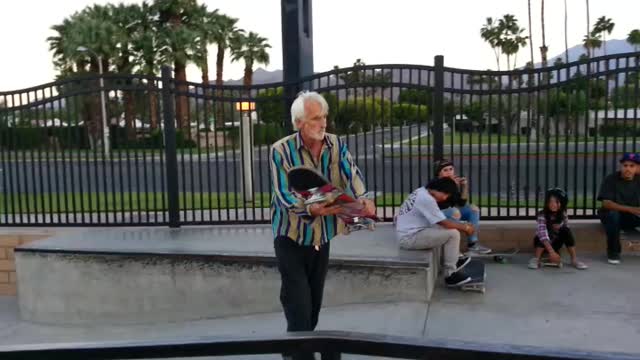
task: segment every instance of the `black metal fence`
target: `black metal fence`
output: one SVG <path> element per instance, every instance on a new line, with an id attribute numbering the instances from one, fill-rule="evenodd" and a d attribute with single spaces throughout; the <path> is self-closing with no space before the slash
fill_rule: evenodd
<path id="1" fill-rule="evenodd" d="M 275 83 L 248 87 L 177 82 L 166 67 L 162 77 L 112 74 L 97 76 L 75 77 L 28 89 L 0 93 L 0 225 L 160 225 L 269 222 L 270 182 L 268 171 L 268 145 L 291 131 L 288 106 L 301 88 L 320 92 L 330 104 L 329 130 L 344 137 L 371 190 L 378 192 L 377 203 L 381 218 L 389 220 L 406 195 L 433 176 L 433 160 L 445 157 L 455 161 L 458 173 L 469 178 L 472 203 L 479 205 L 485 218 L 498 219 L 530 218 L 540 206 L 545 188 L 563 186 L 570 196 L 570 216 L 587 218 L 595 216 L 600 179 L 615 169 L 620 152 L 637 152 L 640 120 L 640 52 L 605 56 L 551 67 L 497 72 L 446 68 L 442 57 L 436 57 L 434 66 L 392 65 L 362 65 L 316 74 L 294 83 Z"/>
<path id="2" fill-rule="evenodd" d="M 486 344 L 447 340 L 426 340 L 395 336 L 340 332 L 320 331 L 311 333 L 292 333 L 278 336 L 228 339 L 222 338 L 204 338 L 168 341 L 112 342 L 73 344 L 48 344 L 0 346 L 0 354 L 5 360 L 58 359 L 140 359 L 237 355 L 277 354 L 301 351 L 322 353 L 322 360 L 339 360 L 342 354 L 355 354 L 389 358 L 412 359 L 474 360 L 549 360 L 553 359 L 580 360 L 623 360 L 638 359 L 636 354 L 563 350 L 526 346 Z"/>

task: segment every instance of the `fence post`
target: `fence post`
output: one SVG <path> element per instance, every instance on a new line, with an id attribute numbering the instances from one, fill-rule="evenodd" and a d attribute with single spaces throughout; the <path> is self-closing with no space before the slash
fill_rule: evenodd
<path id="1" fill-rule="evenodd" d="M 162 92 L 163 110 L 164 138 L 166 165 L 166 177 L 168 201 L 169 223 L 170 227 L 175 228 L 180 226 L 179 201 L 178 171 L 175 120 L 174 101 L 174 93 L 175 85 L 171 74 L 172 70 L 170 66 L 162 66 Z"/>
<path id="2" fill-rule="evenodd" d="M 433 103 L 433 118 L 434 122 L 433 129 L 433 152 L 434 162 L 442 159 L 444 154 L 444 136 L 443 132 L 444 118 L 444 58 L 441 54 L 434 57 L 434 78 L 435 82 L 434 86 Z"/>

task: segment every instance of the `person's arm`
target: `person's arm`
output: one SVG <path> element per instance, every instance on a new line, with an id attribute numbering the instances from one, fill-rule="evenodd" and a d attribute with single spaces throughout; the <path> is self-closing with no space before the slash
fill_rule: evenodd
<path id="1" fill-rule="evenodd" d="M 624 205 L 616 202 L 615 192 L 616 190 L 616 177 L 619 176 L 616 172 L 614 174 L 607 176 L 602 183 L 598 194 L 597 199 L 602 202 L 602 208 L 607 210 L 614 211 L 629 213 L 637 215 L 640 215 L 640 208 L 629 206 Z"/>
<path id="2" fill-rule="evenodd" d="M 366 192 L 366 188 L 363 177 L 359 169 L 355 163 L 347 147 L 347 145 L 340 140 L 338 140 L 339 152 L 340 156 L 339 163 L 340 174 L 346 189 L 348 189 L 353 195 L 359 201 L 365 206 L 365 212 L 373 215 L 376 213 L 375 204 L 373 201 L 365 197 Z"/>
<path id="3" fill-rule="evenodd" d="M 537 218 L 537 226 L 536 235 L 541 243 L 542 243 L 550 255 L 555 254 L 555 251 L 551 245 L 550 238 L 548 234 L 546 220 L 544 214 L 539 214 Z"/>
<path id="4" fill-rule="evenodd" d="M 437 223 L 437 224 L 447 229 L 454 229 L 465 233 L 469 235 L 473 234 L 474 230 L 474 226 L 468 223 L 462 223 L 450 220 L 443 220 Z"/>
<path id="5" fill-rule="evenodd" d="M 640 216 L 640 208 L 638 207 L 627 206 L 625 205 L 619 204 L 611 200 L 605 200 L 602 200 L 602 206 L 603 208 L 608 210 L 628 213 Z"/>
<path id="6" fill-rule="evenodd" d="M 304 203 L 302 199 L 296 197 L 289 189 L 287 174 L 288 165 L 283 153 L 271 146 L 270 155 L 270 169 L 274 195 L 279 203 L 283 205 L 288 211 L 308 220 L 311 219 L 311 213 L 309 207 L 304 205 Z"/>

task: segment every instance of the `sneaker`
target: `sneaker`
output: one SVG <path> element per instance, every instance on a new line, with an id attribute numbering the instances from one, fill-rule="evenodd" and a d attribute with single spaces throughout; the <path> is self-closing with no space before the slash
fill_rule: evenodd
<path id="1" fill-rule="evenodd" d="M 540 262 L 537 258 L 533 257 L 535 258 L 531 258 L 528 263 L 528 268 L 531 269 L 539 269 L 540 267 Z"/>
<path id="2" fill-rule="evenodd" d="M 468 264 L 472 260 L 470 259 L 472 258 L 463 256 L 459 258 L 456 264 L 456 268 L 455 270 L 456 272 L 460 270 Z"/>
<path id="3" fill-rule="evenodd" d="M 488 254 L 492 251 L 490 248 L 483 246 L 476 242 L 477 243 L 470 244 L 468 247 L 468 251 L 472 253 L 481 254 Z"/>
<path id="4" fill-rule="evenodd" d="M 572 263 L 573 267 L 580 270 L 584 270 L 588 268 L 588 265 L 580 261 L 575 261 L 577 262 Z"/>
<path id="5" fill-rule="evenodd" d="M 610 264 L 617 265 L 621 263 L 620 259 L 620 255 L 618 254 L 613 254 L 608 256 L 608 263 Z"/>
<path id="6" fill-rule="evenodd" d="M 462 285 L 471 281 L 471 277 L 464 273 L 464 271 L 458 271 L 453 273 L 444 279 L 447 286 L 453 287 Z"/>

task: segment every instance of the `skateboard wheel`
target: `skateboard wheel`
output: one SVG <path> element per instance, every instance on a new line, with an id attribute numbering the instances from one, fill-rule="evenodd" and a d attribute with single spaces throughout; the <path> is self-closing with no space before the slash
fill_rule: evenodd
<path id="1" fill-rule="evenodd" d="M 504 256 L 496 255 L 497 256 L 493 256 L 495 257 L 493 258 L 495 262 L 500 263 L 506 263 L 506 258 Z"/>

